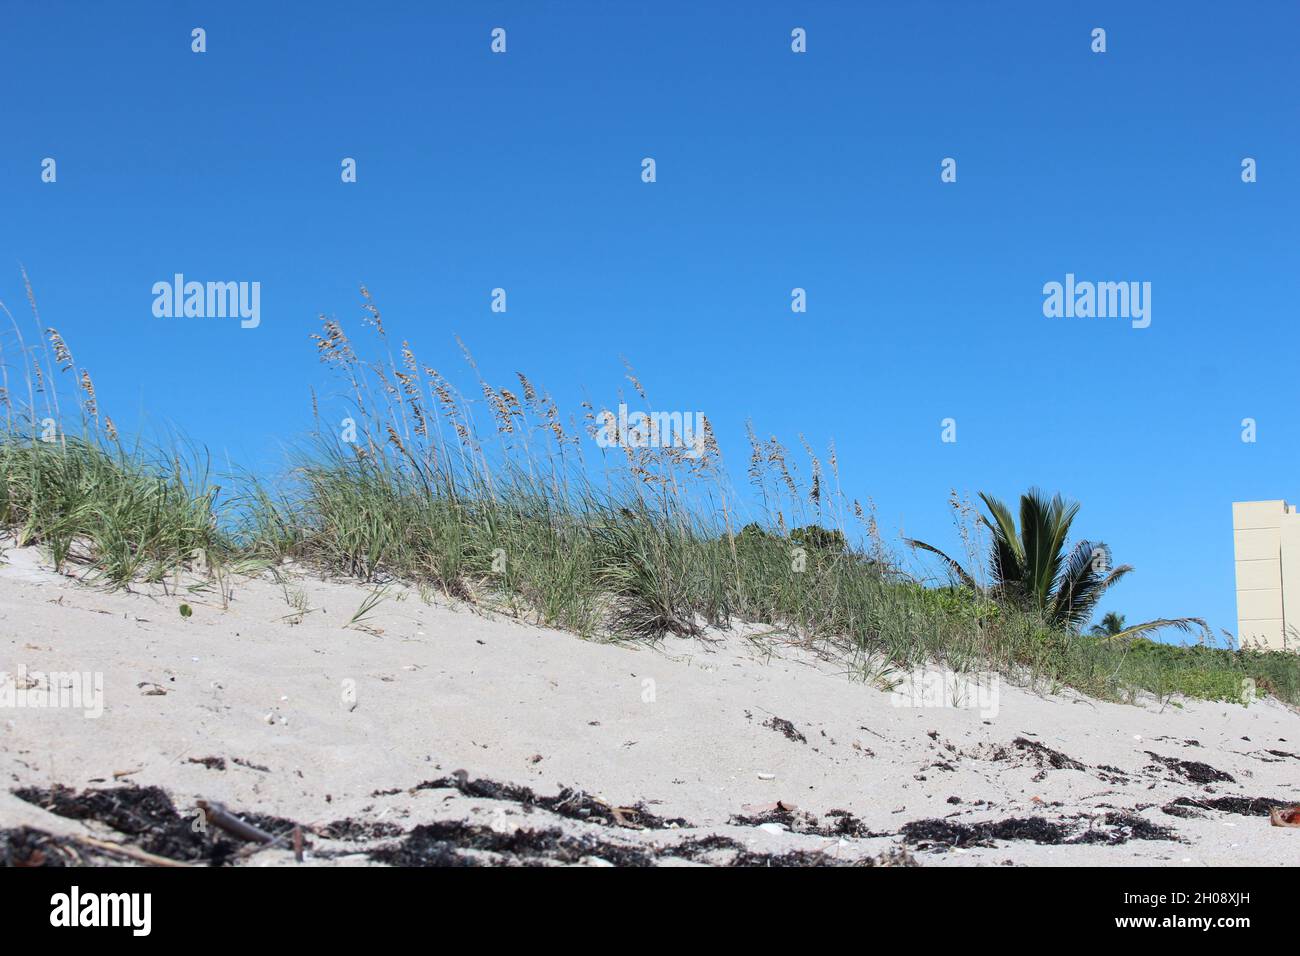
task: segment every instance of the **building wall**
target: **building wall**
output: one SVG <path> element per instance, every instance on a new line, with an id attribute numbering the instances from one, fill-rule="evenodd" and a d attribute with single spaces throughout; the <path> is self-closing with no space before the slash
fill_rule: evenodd
<path id="1" fill-rule="evenodd" d="M 1243 645 L 1257 644 L 1276 649 L 1296 644 L 1289 630 L 1300 630 L 1300 514 L 1283 500 L 1233 502 L 1233 524 L 1238 624 L 1237 637 Z"/>

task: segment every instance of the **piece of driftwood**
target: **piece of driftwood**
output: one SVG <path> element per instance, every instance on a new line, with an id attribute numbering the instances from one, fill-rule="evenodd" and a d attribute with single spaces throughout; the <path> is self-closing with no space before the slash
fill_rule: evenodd
<path id="1" fill-rule="evenodd" d="M 259 843 L 270 843 L 275 841 L 276 837 L 240 819 L 225 809 L 220 803 L 202 800 L 197 800 L 196 805 L 203 813 L 208 823 L 244 841 Z"/>
<path id="2" fill-rule="evenodd" d="M 203 813 L 208 823 L 240 839 L 258 845 L 240 850 L 238 856 L 245 859 L 257 852 L 290 842 L 296 861 L 302 863 L 304 844 L 301 826 L 296 824 L 292 829 L 276 836 L 240 819 L 225 809 L 222 804 L 211 801 L 199 800 L 195 803 Z"/>

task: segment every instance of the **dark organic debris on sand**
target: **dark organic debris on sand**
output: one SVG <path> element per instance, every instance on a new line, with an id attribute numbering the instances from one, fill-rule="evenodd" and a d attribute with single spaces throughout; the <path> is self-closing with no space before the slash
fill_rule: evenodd
<path id="1" fill-rule="evenodd" d="M 1146 751 L 1147 755 L 1159 764 L 1172 771 L 1190 782 L 1202 785 L 1217 782 L 1224 782 L 1235 783 L 1235 778 L 1225 772 L 1216 769 L 1205 763 L 1193 761 L 1186 761 L 1171 757 L 1162 756 L 1150 751 Z"/>
<path id="2" fill-rule="evenodd" d="M 593 859 L 619 866 L 645 866 L 654 862 L 648 852 L 638 847 L 624 846 L 597 839 L 567 836 L 559 828 L 521 829 L 508 833 L 458 820 L 446 820 L 417 826 L 400 842 L 371 851 L 370 856 L 374 861 L 401 866 L 463 866 L 525 864 L 545 862 L 578 863 Z"/>
<path id="3" fill-rule="evenodd" d="M 1046 746 L 1038 742 L 1029 740 L 1023 737 L 1017 737 L 1013 742 L 1013 746 L 1020 750 L 1030 754 L 1041 769 L 1045 770 L 1049 768 L 1054 769 L 1087 770 L 1086 765 L 1060 752 Z"/>
<path id="4" fill-rule="evenodd" d="M 1119 768 L 1109 765 L 1098 765 L 1095 769 L 1099 778 L 1105 782 L 1113 784 L 1124 785 L 1128 784 L 1131 778 L 1129 774 Z"/>
<path id="5" fill-rule="evenodd" d="M 395 823 L 383 822 L 368 823 L 350 819 L 332 821 L 327 824 L 314 826 L 310 829 L 322 838 L 342 842 L 361 842 L 393 838 L 405 832 L 403 827 Z"/>
<path id="6" fill-rule="evenodd" d="M 57 785 L 51 788 L 25 788 L 12 791 L 14 795 L 59 816 L 76 820 L 97 822 L 130 839 L 131 843 L 147 853 L 177 861 L 219 864 L 227 861 L 242 845 L 225 838 L 211 829 L 194 826 L 196 816 L 183 816 L 176 809 L 169 796 L 159 787 L 123 786 L 109 789 L 77 791 L 68 787 Z M 243 819 L 259 828 L 274 832 L 284 832 L 293 828 L 292 821 L 256 814 L 243 814 Z"/>
<path id="7" fill-rule="evenodd" d="M 1295 802 L 1294 798 L 1274 798 L 1225 796 L 1216 798 L 1195 799 L 1187 797 L 1180 797 L 1161 808 L 1164 812 L 1177 816 L 1188 815 L 1197 810 L 1214 810 L 1248 816 L 1269 816 L 1271 808 L 1287 806 Z"/>
<path id="8" fill-rule="evenodd" d="M 559 828 L 521 829 L 509 834 L 455 819 L 417 826 L 402 841 L 379 848 L 369 853 L 373 861 L 400 866 L 521 866 L 555 864 L 585 864 L 640 867 L 654 865 L 658 860 L 671 858 L 734 867 L 913 866 L 915 862 L 905 850 L 895 850 L 881 856 L 844 860 L 820 851 L 793 850 L 778 854 L 753 851 L 737 840 L 717 834 L 683 840 L 670 846 L 621 844 L 591 836 L 565 835 Z"/>
<path id="9" fill-rule="evenodd" d="M 226 770 L 226 762 L 224 758 L 216 756 L 209 756 L 200 758 L 189 758 L 188 762 L 206 767 L 208 769 L 213 769 L 222 771 Z"/>
<path id="10" fill-rule="evenodd" d="M 1037 816 L 967 824 L 956 823 L 950 820 L 932 819 L 911 822 L 904 825 L 901 832 L 905 842 L 920 847 L 946 848 L 953 847 L 992 846 L 994 841 L 1030 841 L 1038 844 L 1057 845 L 1099 844 L 1115 846 L 1134 840 L 1178 840 L 1176 834 L 1168 828 L 1161 827 L 1138 815 L 1124 812 L 1107 812 L 1102 820 L 1080 816 L 1069 820 L 1053 821 Z"/>
<path id="11" fill-rule="evenodd" d="M 861 820 L 846 810 L 832 810 L 827 814 L 834 822 L 829 825 L 822 825 L 813 814 L 779 805 L 775 808 L 751 815 L 742 814 L 732 815 L 728 821 L 731 826 L 757 827 L 766 824 L 776 824 L 794 833 L 827 837 L 848 837 L 861 839 L 888 836 L 892 834 L 872 832 Z"/>
<path id="12" fill-rule="evenodd" d="M 659 829 L 669 827 L 690 827 L 683 818 L 661 818 L 650 812 L 641 804 L 626 806 L 614 806 L 594 798 L 580 790 L 565 787 L 555 796 L 540 796 L 527 786 L 502 783 L 486 779 L 470 779 L 465 771 L 458 771 L 451 776 L 424 782 L 412 787 L 413 791 L 432 789 L 455 789 L 465 796 L 518 803 L 526 811 L 535 808 L 544 809 L 563 817 L 587 822 L 638 829 Z M 372 796 L 384 796 L 386 792 L 376 791 Z"/>
<path id="13" fill-rule="evenodd" d="M 782 734 L 789 740 L 806 744 L 807 740 L 804 734 L 797 730 L 793 723 L 788 720 L 774 716 L 769 720 L 764 722 L 763 726 L 774 730 Z"/>
<path id="14" fill-rule="evenodd" d="M 223 862 L 235 849 L 235 844 L 226 841 L 210 839 L 207 834 L 192 826 L 193 819 L 180 816 L 167 794 L 161 788 L 125 786 L 110 789 L 78 791 L 68 787 L 57 785 L 51 788 L 25 788 L 13 791 L 14 795 L 59 816 L 80 821 L 95 821 L 132 839 L 134 843 L 146 852 L 174 860 Z"/>
<path id="15" fill-rule="evenodd" d="M 76 852 L 75 842 L 34 828 L 24 826 L 12 829 L 0 830 L 0 867 L 32 867 L 45 866 L 60 867 L 76 865 L 85 861 Z"/>
<path id="16" fill-rule="evenodd" d="M 316 838 L 372 846 L 345 850 L 317 847 L 314 854 L 321 858 L 362 854 L 374 862 L 403 866 L 454 866 L 575 864 L 645 866 L 672 859 L 734 867 L 868 866 L 916 865 L 905 848 L 897 848 L 879 857 L 841 855 L 838 849 L 793 849 L 779 853 L 756 851 L 740 840 L 719 834 L 689 835 L 685 820 L 665 820 L 638 807 L 613 807 L 570 788 L 552 797 L 539 796 L 526 787 L 470 779 L 463 773 L 423 784 L 414 789 L 452 788 L 468 796 L 512 802 L 525 813 L 537 811 L 611 828 L 604 833 L 566 832 L 556 825 L 503 830 L 455 819 L 424 823 L 408 831 L 394 822 L 341 819 L 307 828 Z M 156 786 L 77 791 L 67 787 L 15 789 L 14 795 L 62 817 L 97 823 L 112 831 L 106 844 L 86 837 L 58 836 L 29 826 L 0 831 L 0 863 L 9 866 L 66 866 L 120 862 L 124 856 L 139 862 L 229 864 L 241 862 L 245 846 L 214 827 L 195 827 L 197 816 L 180 813 L 166 792 Z M 876 836 L 848 811 L 832 811 L 833 825 L 817 826 L 815 818 L 778 804 L 778 810 L 748 822 L 756 825 L 778 819 L 797 832 L 854 837 Z M 292 821 L 256 813 L 240 813 L 238 819 L 270 834 L 284 835 L 295 831 Z M 637 838 L 613 835 L 638 830 Z"/>
<path id="17" fill-rule="evenodd" d="M 1049 770 L 1070 770 L 1085 771 L 1089 768 L 1083 763 L 1041 743 L 1019 736 L 1012 741 L 1010 746 L 986 744 L 971 752 L 959 755 L 990 761 L 1009 761 L 1020 767 L 1027 764 L 1037 767 L 1038 771 L 1032 778 L 1035 782 L 1045 780 Z"/>
<path id="18" fill-rule="evenodd" d="M 864 867 L 910 867 L 919 865 L 905 848 L 896 848 L 878 857 L 863 857 L 851 860 L 841 860 L 825 852 L 793 850 L 777 855 L 742 851 L 726 865 L 736 867 L 814 867 L 837 866 Z"/>

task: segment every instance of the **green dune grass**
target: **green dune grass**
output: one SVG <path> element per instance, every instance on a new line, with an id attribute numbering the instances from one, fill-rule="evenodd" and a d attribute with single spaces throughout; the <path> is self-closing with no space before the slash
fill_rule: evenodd
<path id="1" fill-rule="evenodd" d="M 585 405 L 580 417 L 563 420 L 553 401 L 522 373 L 509 389 L 478 380 L 478 395 L 469 401 L 438 371 L 421 364 L 404 341 L 394 348 L 368 295 L 365 304 L 379 362 L 363 359 L 339 325 L 327 321 L 315 344 L 343 388 L 337 415 L 315 409 L 317 425 L 275 480 L 232 474 L 217 482 L 202 454 L 124 444 L 96 404 L 93 385 L 56 332 L 44 329 L 42 349 L 11 347 L 0 405 L 0 528 L 15 544 L 45 547 L 58 565 L 88 566 L 107 587 L 198 569 L 213 576 L 275 569 L 284 559 L 374 584 L 392 580 L 599 640 L 658 640 L 748 622 L 844 656 L 857 675 L 889 687 L 899 670 L 925 664 L 965 671 L 990 670 L 1052 690 L 1068 686 L 1101 699 L 1132 700 L 1139 692 L 1232 701 L 1251 686 L 1289 703 L 1300 703 L 1300 666 L 1295 653 L 1162 644 L 1140 637 L 1116 642 L 1084 635 L 965 585 L 917 580 L 879 534 L 871 511 L 841 492 L 834 448 L 823 459 L 807 446 L 802 470 L 777 439 L 760 440 L 751 427 L 747 494 L 731 486 L 709 424 L 695 448 L 664 441 L 592 443 L 606 421 L 605 410 Z M 73 384 L 77 415 L 60 410 L 54 397 L 61 378 Z M 627 381 L 648 409 L 643 387 L 629 368 Z M 21 396 L 10 386 L 19 369 L 26 372 Z"/>

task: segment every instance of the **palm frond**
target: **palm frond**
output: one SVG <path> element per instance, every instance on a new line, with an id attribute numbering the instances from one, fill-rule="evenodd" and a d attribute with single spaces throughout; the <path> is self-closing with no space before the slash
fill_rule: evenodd
<path id="1" fill-rule="evenodd" d="M 1020 598 L 1021 584 L 1024 579 L 1025 557 L 1021 540 L 1018 536 L 1014 519 L 1005 504 L 987 493 L 981 492 L 980 496 L 994 519 L 981 515 L 981 520 L 992 533 L 991 558 L 991 567 L 997 587 L 1004 595 Z"/>
<path id="2" fill-rule="evenodd" d="M 1102 639 L 1106 642 L 1110 642 L 1140 638 L 1162 629 L 1172 627 L 1189 634 L 1195 634 L 1199 631 L 1202 643 L 1209 643 L 1213 638 L 1212 632 L 1205 620 L 1198 617 L 1180 617 L 1182 618 L 1156 619 L 1126 628 L 1119 632 Z"/>
<path id="3" fill-rule="evenodd" d="M 1105 543 L 1096 543 L 1084 540 L 1076 544 L 1055 583 L 1054 597 L 1049 617 L 1055 623 L 1077 629 L 1089 620 L 1097 604 L 1108 589 L 1133 570 L 1129 565 L 1111 568 L 1111 551 Z M 1098 557 L 1102 559 L 1098 567 Z"/>
<path id="4" fill-rule="evenodd" d="M 932 553 L 940 557 L 963 584 L 978 592 L 983 592 L 982 588 L 968 572 L 958 562 L 936 547 L 922 541 L 914 539 L 904 539 L 904 543 L 915 549 L 921 549 Z"/>
<path id="5" fill-rule="evenodd" d="M 1072 522 L 1079 509 L 1078 503 L 1066 502 L 1059 494 L 1049 499 L 1038 488 L 1032 488 L 1021 497 L 1021 521 L 1020 534 L 1025 560 L 1024 587 L 1033 604 L 1045 613 L 1049 612 L 1054 586 L 1061 572 L 1064 548 Z"/>

